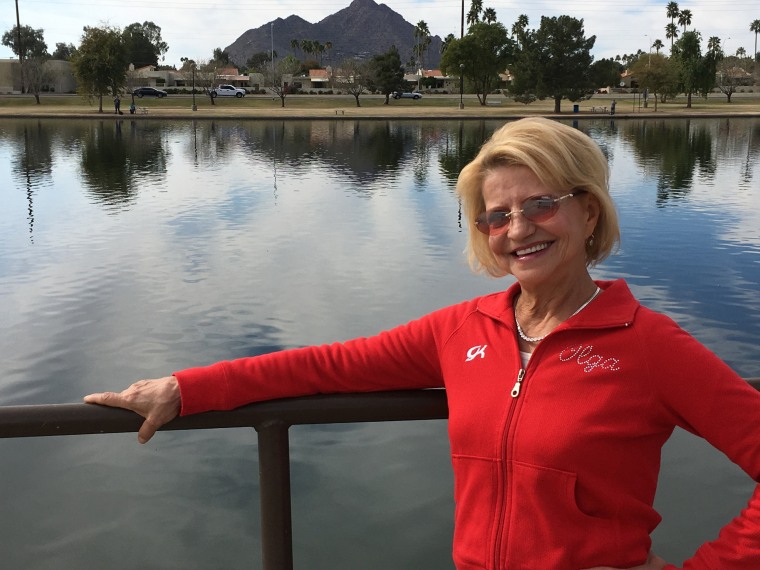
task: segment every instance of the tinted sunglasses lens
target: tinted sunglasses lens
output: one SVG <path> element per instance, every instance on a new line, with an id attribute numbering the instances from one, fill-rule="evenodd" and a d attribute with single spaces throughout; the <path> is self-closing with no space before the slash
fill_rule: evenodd
<path id="1" fill-rule="evenodd" d="M 522 213 L 529 221 L 536 222 L 545 221 L 554 215 L 558 209 L 559 205 L 556 199 L 549 197 L 541 197 L 526 201 L 523 205 L 523 209 Z"/>
<path id="2" fill-rule="evenodd" d="M 510 215 L 506 212 L 483 212 L 476 218 L 475 223 L 477 229 L 482 233 L 493 236 L 494 235 L 498 235 L 506 231 L 509 224 Z"/>

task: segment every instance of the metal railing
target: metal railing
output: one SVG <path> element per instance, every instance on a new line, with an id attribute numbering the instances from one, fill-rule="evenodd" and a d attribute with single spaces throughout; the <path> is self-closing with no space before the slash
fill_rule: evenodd
<path id="1" fill-rule="evenodd" d="M 161 430 L 182 430 L 251 427 L 256 430 L 258 437 L 262 556 L 264 570 L 289 570 L 293 569 L 289 440 L 288 429 L 292 425 L 447 419 L 448 413 L 445 390 L 411 390 L 407 391 L 312 396 L 257 403 L 226 412 L 212 412 L 177 418 L 164 426 Z M 144 419 L 131 411 L 84 404 L 59 404 L 0 407 L 0 438 L 11 438 L 137 432 Z"/>
<path id="2" fill-rule="evenodd" d="M 258 443 L 262 538 L 262 557 L 264 570 L 289 570 L 293 569 L 289 444 L 288 429 L 294 425 L 444 419 L 448 417 L 446 391 L 434 389 L 354 394 L 322 395 L 257 403 L 226 412 L 211 412 L 178 418 L 164 426 L 161 430 L 182 430 L 251 427 L 258 433 Z M 144 419 L 131 411 L 84 404 L 59 404 L 0 407 L 0 438 L 11 438 L 137 432 Z M 746 380 L 760 391 L 760 378 Z"/>

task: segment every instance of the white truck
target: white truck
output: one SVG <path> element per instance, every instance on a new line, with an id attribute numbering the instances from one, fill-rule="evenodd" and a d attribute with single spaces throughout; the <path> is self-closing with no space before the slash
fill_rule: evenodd
<path id="1" fill-rule="evenodd" d="M 246 93 L 245 89 L 240 88 L 236 88 L 235 86 L 227 84 L 222 84 L 217 87 L 210 90 L 210 95 L 212 98 L 217 97 L 229 97 L 233 96 L 238 98 L 242 98 Z"/>

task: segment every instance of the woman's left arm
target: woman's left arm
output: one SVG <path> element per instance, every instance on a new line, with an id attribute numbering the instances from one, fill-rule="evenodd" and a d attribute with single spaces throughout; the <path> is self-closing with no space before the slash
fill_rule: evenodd
<path id="1" fill-rule="evenodd" d="M 667 325 L 655 335 L 669 342 L 647 343 L 651 358 L 649 376 L 653 393 L 662 410 L 674 423 L 706 440 L 744 470 L 755 482 L 760 481 L 760 393 L 741 378 L 714 354 L 673 323 L 672 328 Z M 700 546 L 692 557 L 683 562 L 683 570 L 756 570 L 760 568 L 760 486 L 757 486 L 746 508 L 735 518 L 722 528 L 717 538 Z M 676 568 L 668 564 L 667 569 Z"/>

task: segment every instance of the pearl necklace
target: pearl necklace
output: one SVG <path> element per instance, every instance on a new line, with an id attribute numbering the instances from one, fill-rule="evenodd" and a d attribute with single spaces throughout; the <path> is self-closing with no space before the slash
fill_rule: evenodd
<path id="1" fill-rule="evenodd" d="M 536 343 L 544 340 L 549 333 L 545 335 L 538 337 L 530 337 L 525 334 L 518 321 L 516 315 L 516 310 L 515 313 L 515 321 L 518 333 L 521 339 L 529 343 Z M 580 312 L 597 297 L 601 290 L 598 286 L 591 297 L 584 303 L 572 314 L 570 318 L 576 315 Z"/>

